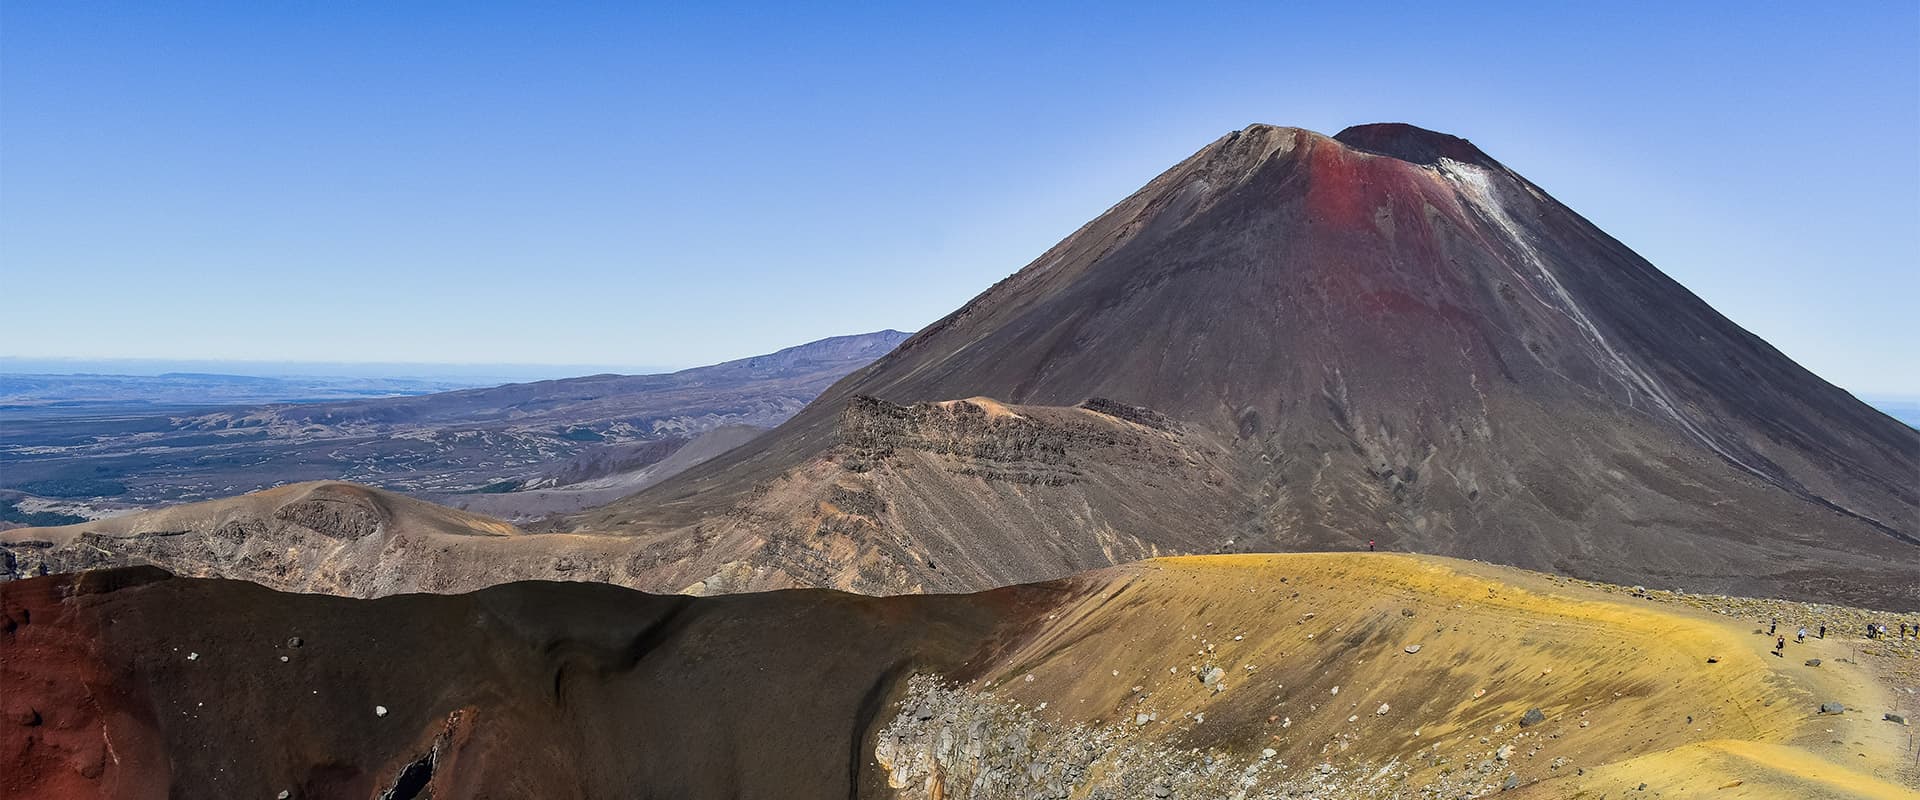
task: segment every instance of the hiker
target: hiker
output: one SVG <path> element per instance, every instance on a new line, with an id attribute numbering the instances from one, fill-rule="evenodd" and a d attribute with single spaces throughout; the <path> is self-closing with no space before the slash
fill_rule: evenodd
<path id="1" fill-rule="evenodd" d="M 1777 619 L 1772 619 L 1769 626 L 1768 635 L 1775 635 L 1777 631 Z"/>
<path id="2" fill-rule="evenodd" d="M 1786 642 L 1783 635 L 1777 638 L 1774 655 L 1783 657 L 1783 654 Z"/>
<path id="3" fill-rule="evenodd" d="M 1370 539 L 1368 545 L 1369 552 L 1374 552 L 1376 549 L 1375 544 L 1375 540 Z"/>
<path id="4" fill-rule="evenodd" d="M 1807 634 L 1807 630 L 1805 626 L 1798 627 L 1796 638 L 1796 643 L 1804 643 Z"/>
<path id="5" fill-rule="evenodd" d="M 1826 625 L 1820 625 L 1818 631 L 1818 638 L 1824 640 L 1826 631 Z"/>

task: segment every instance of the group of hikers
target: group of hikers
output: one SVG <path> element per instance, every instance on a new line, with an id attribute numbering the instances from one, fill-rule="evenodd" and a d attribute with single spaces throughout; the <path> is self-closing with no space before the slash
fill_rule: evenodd
<path id="1" fill-rule="evenodd" d="M 1889 637 L 1887 626 L 1883 623 L 1879 624 L 1869 623 L 1867 627 L 1867 639 L 1885 639 Z M 1920 623 L 1910 626 L 1904 623 L 1899 626 L 1898 639 L 1903 640 L 1910 638 L 1909 632 L 1911 631 L 1911 638 L 1920 639 Z"/>
<path id="2" fill-rule="evenodd" d="M 1770 623 L 1767 634 L 1776 636 L 1776 645 L 1772 654 L 1782 657 L 1787 643 L 1784 636 L 1778 633 L 1778 618 L 1770 619 Z M 1883 623 L 1866 623 L 1866 639 L 1889 639 L 1888 627 Z M 1902 640 L 1910 638 L 1920 639 L 1920 624 L 1909 625 L 1902 622 L 1899 626 L 1897 639 Z M 1808 628 L 1803 625 L 1797 629 L 1795 643 L 1804 643 L 1808 635 Z M 1827 626 L 1819 625 L 1817 631 L 1817 638 L 1826 639 Z"/>

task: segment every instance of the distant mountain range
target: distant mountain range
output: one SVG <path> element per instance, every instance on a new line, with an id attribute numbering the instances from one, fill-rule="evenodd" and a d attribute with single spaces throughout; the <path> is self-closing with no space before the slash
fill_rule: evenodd
<path id="1" fill-rule="evenodd" d="M 415 395 L 469 388 L 477 384 L 447 380 L 365 377 L 276 377 L 197 373 L 165 373 L 157 375 L 67 374 L 0 373 L 0 418 L 11 424 L 30 419 L 84 416 L 124 416 L 210 408 L 217 406 L 329 401 Z"/>
<path id="2" fill-rule="evenodd" d="M 260 378 L 211 375 L 121 376 L 0 376 L 0 392 L 13 401 L 0 411 L 0 462 L 5 488 L 37 496 L 142 505 L 230 495 L 301 480 L 354 480 L 398 491 L 441 495 L 464 492 L 506 493 L 529 483 L 546 488 L 648 467 L 714 427 L 766 428 L 783 421 L 837 379 L 882 355 L 908 336 L 895 330 L 822 340 L 755 357 L 659 375 L 603 375 L 422 394 L 445 386 L 392 379 L 343 380 Z M 511 504 L 495 497 L 488 506 L 496 513 L 509 512 Z M 308 401 L 251 405 L 260 398 Z"/>

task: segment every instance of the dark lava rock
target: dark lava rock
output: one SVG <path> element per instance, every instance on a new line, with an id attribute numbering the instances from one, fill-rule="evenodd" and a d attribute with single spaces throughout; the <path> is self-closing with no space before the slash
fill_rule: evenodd
<path id="1" fill-rule="evenodd" d="M 1546 718 L 1542 710 L 1536 707 L 1528 710 L 1523 716 L 1520 722 L 1521 727 L 1529 727 L 1544 722 Z"/>

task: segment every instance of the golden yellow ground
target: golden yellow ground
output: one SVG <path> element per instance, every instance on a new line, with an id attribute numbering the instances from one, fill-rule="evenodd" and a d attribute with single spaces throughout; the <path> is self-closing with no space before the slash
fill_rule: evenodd
<path id="1" fill-rule="evenodd" d="M 1773 637 L 1753 635 L 1750 624 L 1699 611 L 1599 591 L 1551 576 L 1451 559 L 1396 554 L 1344 553 L 1164 558 L 1105 570 L 1080 578 L 1037 635 L 1000 654 L 975 683 L 1062 722 L 1124 723 L 1155 743 L 1254 758 L 1269 747 L 1291 769 L 1381 763 L 1387 788 L 1496 785 L 1517 775 L 1516 797 L 1918 797 L 1897 783 L 1909 729 L 1880 720 L 1889 696 L 1866 671 L 1841 661 L 1850 645 L 1838 638 L 1788 646 L 1784 657 L 1772 656 Z M 1820 702 L 1844 702 L 1847 714 L 1819 715 Z M 1522 727 L 1522 714 L 1540 708 L 1547 721 Z"/>

